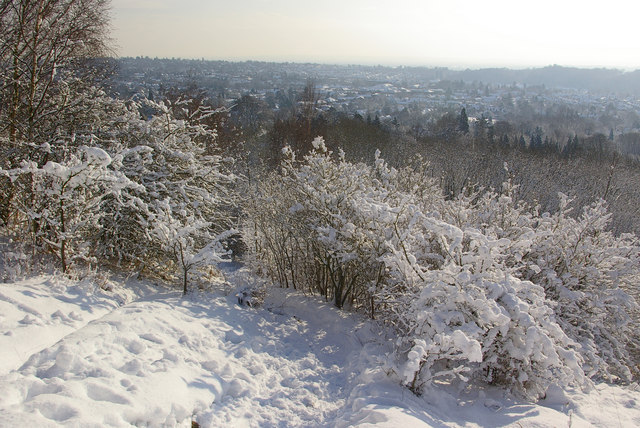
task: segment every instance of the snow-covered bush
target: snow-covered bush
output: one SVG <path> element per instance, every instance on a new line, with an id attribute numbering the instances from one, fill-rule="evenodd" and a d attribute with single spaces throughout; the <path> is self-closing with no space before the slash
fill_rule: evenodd
<path id="1" fill-rule="evenodd" d="M 298 162 L 292 151 L 286 149 L 281 174 L 272 176 L 260 183 L 245 207 L 247 218 L 244 229 L 244 238 L 260 266 L 282 286 L 297 288 L 320 294 L 333 301 L 336 306 L 362 309 L 374 316 L 377 304 L 372 298 L 377 286 L 381 284 L 386 273 L 380 257 L 387 252 L 386 239 L 397 225 L 405 195 L 392 187 L 396 172 L 377 157 L 375 166 L 348 163 L 341 152 L 336 156 L 327 150 L 322 139 L 318 138 L 313 142 L 314 150 Z"/>
<path id="2" fill-rule="evenodd" d="M 532 282 L 544 288 L 548 306 L 553 309 L 557 322 L 571 339 L 581 345 L 580 352 L 584 360 L 583 368 L 588 377 L 629 380 L 633 374 L 637 375 L 638 307 L 632 296 L 637 294 L 636 290 L 640 272 L 640 246 L 636 236 L 629 234 L 615 236 L 608 228 L 611 217 L 603 200 L 583 208 L 582 215 L 576 218 L 571 215 L 570 200 L 564 195 L 560 194 L 560 209 L 554 214 L 539 214 L 538 209 L 513 199 L 516 188 L 508 179 L 500 193 L 490 191 L 470 197 L 462 196 L 451 202 L 452 207 L 447 214 L 448 220 L 462 227 L 476 227 L 486 235 L 495 239 L 509 239 L 510 243 L 504 250 L 505 266 L 515 277 Z"/>
<path id="3" fill-rule="evenodd" d="M 77 261 L 91 261 L 92 257 L 91 247 L 100 228 L 100 219 L 104 215 L 103 204 L 108 199 L 111 204 L 125 204 L 123 189 L 137 187 L 121 172 L 109 168 L 113 159 L 101 148 L 82 146 L 77 154 L 72 154 L 62 163 L 50 161 L 40 167 L 34 162 L 24 161 L 21 167 L 0 172 L 10 179 L 16 192 L 25 196 L 11 198 L 12 206 L 16 213 L 14 227 L 20 229 L 18 233 L 28 235 L 34 247 L 41 246 L 56 254 L 60 261 L 62 271 L 66 272 L 69 265 Z"/>
<path id="4" fill-rule="evenodd" d="M 475 228 L 461 229 L 435 218 L 421 216 L 416 228 L 397 242 L 398 249 L 385 258 L 385 262 L 392 271 L 391 278 L 411 285 L 413 292 L 398 299 L 393 315 L 399 334 L 397 344 L 398 372 L 405 383 L 418 392 L 428 383 L 438 378 L 458 378 L 465 382 L 474 379 L 507 386 L 511 390 L 532 398 L 539 398 L 553 382 L 564 385 L 581 383 L 584 379 L 577 344 L 567 337 L 555 321 L 552 309 L 547 306 L 544 289 L 528 281 L 522 281 L 509 273 L 504 253 L 511 243 L 508 239 L 490 239 Z M 421 259 L 412 254 L 424 254 L 429 256 Z"/>
<path id="5" fill-rule="evenodd" d="M 244 201 L 243 208 L 246 218 L 242 229 L 243 239 L 249 250 L 250 263 L 254 268 L 272 279 L 283 287 L 296 289 L 305 287 L 299 281 L 310 280 L 316 276 L 313 267 L 313 260 L 308 257 L 311 250 L 304 243 L 304 236 L 310 236 L 303 232 L 306 225 L 302 213 L 298 211 L 299 206 L 293 203 L 292 189 L 284 185 L 282 176 L 272 175 L 264 178 L 257 183 L 257 188 Z"/>
<path id="6" fill-rule="evenodd" d="M 557 320 L 567 335 L 581 344 L 581 352 L 585 360 L 584 368 L 589 376 L 598 378 L 630 380 L 634 372 L 638 374 L 638 360 L 634 361 L 632 355 L 637 355 L 640 322 L 637 317 L 637 304 L 630 296 L 635 293 L 640 281 L 640 244 L 636 236 L 628 234 L 615 236 L 607 228 L 611 218 L 602 200 L 584 208 L 578 219 L 570 216 L 569 200 L 561 194 L 560 210 L 553 215 L 539 216 L 531 251 L 524 258 L 528 268 L 520 275 L 544 287 L 547 298 L 553 301 Z"/>
<path id="7" fill-rule="evenodd" d="M 418 392 L 436 378 L 458 379 L 463 382 L 480 381 L 503 385 L 527 397 L 540 398 L 551 384 L 584 385 L 588 377 L 613 375 L 627 379 L 635 362 L 625 354 L 635 344 L 632 327 L 638 324 L 630 315 L 636 307 L 630 295 L 639 273 L 637 238 L 630 236 L 615 237 L 606 231 L 607 215 L 602 203 L 586 209 L 581 219 L 572 219 L 564 207 L 558 214 L 539 214 L 538 209 L 516 200 L 517 188 L 508 179 L 499 191 L 477 189 L 460 192 L 456 198 L 446 200 L 424 168 L 414 164 L 398 170 L 388 167 L 378 154 L 373 165 L 353 164 L 327 151 L 321 138 L 314 141 L 314 150 L 298 161 L 288 149 L 281 170 L 260 182 L 247 200 L 244 237 L 256 265 L 282 286 L 291 286 L 326 296 L 339 307 L 347 306 L 367 313 L 394 328 L 398 336 L 394 355 L 396 372 L 405 384 Z"/>

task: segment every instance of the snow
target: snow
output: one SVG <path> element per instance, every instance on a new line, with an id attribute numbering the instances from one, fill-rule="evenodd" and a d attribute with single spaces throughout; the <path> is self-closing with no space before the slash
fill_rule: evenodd
<path id="1" fill-rule="evenodd" d="M 43 276 L 9 285 L 0 285 L 0 347 L 3 351 L 0 361 L 0 374 L 5 374 L 20 367 L 29 356 L 54 344 L 63 337 L 83 327 L 90 322 L 111 312 L 123 303 L 134 298 L 134 290 L 121 288 L 114 292 L 107 293 L 94 284 L 82 283 L 70 283 L 54 276 Z"/>
<path id="2" fill-rule="evenodd" d="M 336 309 L 329 303 L 290 290 L 272 289 L 261 308 L 239 306 L 234 292 L 253 280 L 243 268 L 225 271 L 230 284 L 215 292 L 197 292 L 183 297 L 179 291 L 123 279 L 124 287 L 108 281 L 102 288 L 88 280 L 78 282 L 54 276 L 43 276 L 0 286 L 0 426 L 191 426 L 192 419 L 204 427 L 374 426 L 378 427 L 569 426 L 640 426 L 640 392 L 636 386 L 622 387 L 599 384 L 589 392 L 550 390 L 545 400 L 535 403 L 514 400 L 497 388 L 466 388 L 459 391 L 455 385 L 440 383 L 426 390 L 421 397 L 415 396 L 386 371 L 392 341 L 380 327 L 365 318 Z M 461 332 L 452 339 L 474 349 L 474 344 Z"/>

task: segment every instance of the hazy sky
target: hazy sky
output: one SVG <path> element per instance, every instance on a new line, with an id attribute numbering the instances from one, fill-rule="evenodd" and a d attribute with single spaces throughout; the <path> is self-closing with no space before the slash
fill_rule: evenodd
<path id="1" fill-rule="evenodd" d="M 528 0 L 313 0 L 112 0 L 114 34 L 120 55 L 220 59 L 399 65 L 433 65 L 454 67 L 508 66 L 515 67 L 558 65 L 594 67 L 640 68 L 640 2 L 632 0 Z"/>

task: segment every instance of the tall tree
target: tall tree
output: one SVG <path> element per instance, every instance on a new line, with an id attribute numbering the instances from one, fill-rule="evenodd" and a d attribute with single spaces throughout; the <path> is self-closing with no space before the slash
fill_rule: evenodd
<path id="1" fill-rule="evenodd" d="M 109 19 L 108 14 L 109 0 L 0 0 L 0 96 L 3 106 L 0 110 L 0 132 L 8 136 L 11 141 L 37 139 L 38 129 L 43 123 L 61 115 L 74 102 L 64 83 L 67 78 L 75 76 L 84 60 L 103 56 L 109 53 L 108 42 Z M 56 94 L 59 98 L 55 102 L 50 102 Z"/>
<path id="2" fill-rule="evenodd" d="M 469 124 L 468 117 L 466 111 L 467 110 L 463 107 L 458 117 L 458 130 L 466 135 L 469 131 Z"/>

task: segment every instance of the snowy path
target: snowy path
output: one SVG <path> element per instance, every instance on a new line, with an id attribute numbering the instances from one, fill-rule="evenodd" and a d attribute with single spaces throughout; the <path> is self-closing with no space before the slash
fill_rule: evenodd
<path id="1" fill-rule="evenodd" d="M 590 393 L 556 391 L 540 404 L 519 402 L 505 397 L 499 389 L 458 390 L 445 384 L 417 398 L 401 386 L 380 367 L 388 345 L 378 339 L 377 327 L 362 318 L 339 311 L 320 300 L 276 289 L 261 308 L 239 307 L 234 297 L 217 294 L 194 294 L 184 299 L 179 292 L 160 290 L 142 284 L 110 293 L 91 294 L 91 288 L 45 277 L 0 287 L 0 327 L 2 371 L 0 377 L 0 426 L 65 426 L 100 427 L 109 426 L 190 427 L 193 420 L 203 427 L 378 427 L 593 426 L 640 426 L 640 393 L 637 388 L 622 388 L 600 385 Z M 239 286 L 249 277 L 238 271 L 232 281 Z"/>
<path id="2" fill-rule="evenodd" d="M 190 425 L 192 417 L 205 426 L 317 426 L 335 418 L 347 395 L 345 387 L 350 379 L 350 358 L 362 349 L 356 335 L 344 335 L 345 328 L 352 333 L 368 327 L 355 319 L 330 307 L 318 312 L 307 310 L 308 300 L 301 296 L 281 294 L 268 303 L 270 310 L 239 307 L 232 297 L 198 295 L 185 299 L 177 292 L 161 293 L 124 305 L 69 332 L 66 324 L 39 325 L 50 334 L 50 341 L 60 340 L 31 356 L 20 369 L 0 377 L 3 395 L 0 399 L 0 419 L 3 425 L 28 423 L 37 426 L 63 424 L 128 426 Z"/>

